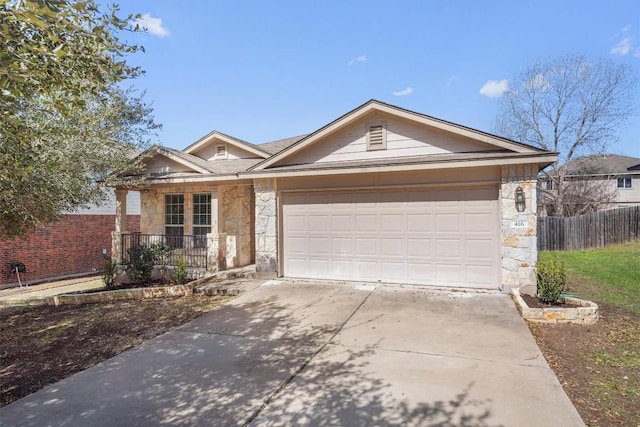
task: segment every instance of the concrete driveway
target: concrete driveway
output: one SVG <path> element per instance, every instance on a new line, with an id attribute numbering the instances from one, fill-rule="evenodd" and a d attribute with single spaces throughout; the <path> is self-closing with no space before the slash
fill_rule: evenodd
<path id="1" fill-rule="evenodd" d="M 250 290 L 224 307 L 109 360 L 0 409 L 0 424 L 37 426 L 228 425 L 273 426 L 277 425 L 352 426 L 581 426 L 583 422 L 544 359 L 509 297 L 501 294 L 452 292 L 406 287 L 250 281 L 243 284 Z"/>

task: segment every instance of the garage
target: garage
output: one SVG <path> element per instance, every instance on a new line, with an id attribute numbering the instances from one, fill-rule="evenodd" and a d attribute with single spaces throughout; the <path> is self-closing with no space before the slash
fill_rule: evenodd
<path id="1" fill-rule="evenodd" d="M 333 190 L 327 191 L 281 192 L 283 276 L 294 278 L 323 279 L 479 288 L 498 288 L 500 269 L 498 194 L 498 185 L 464 186 L 441 186 L 430 188 L 390 188 L 374 190 Z"/>

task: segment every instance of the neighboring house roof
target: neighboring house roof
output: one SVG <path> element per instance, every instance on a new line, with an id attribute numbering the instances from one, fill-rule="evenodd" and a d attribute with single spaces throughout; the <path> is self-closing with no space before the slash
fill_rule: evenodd
<path id="1" fill-rule="evenodd" d="M 634 171 L 640 170 L 640 158 L 613 154 L 597 154 L 595 155 L 583 156 L 572 160 L 563 166 L 568 176 L 587 175 L 614 175 L 625 174 Z"/>

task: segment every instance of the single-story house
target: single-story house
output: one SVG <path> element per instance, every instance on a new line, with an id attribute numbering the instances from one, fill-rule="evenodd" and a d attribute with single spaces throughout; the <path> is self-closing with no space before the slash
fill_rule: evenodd
<path id="1" fill-rule="evenodd" d="M 160 147 L 147 154 L 144 182 L 127 186 L 125 177 L 116 192 L 119 200 L 113 243 L 114 260 L 122 262 L 128 247 L 144 239 L 167 242 L 192 264 L 213 271 L 254 263 L 258 276 L 498 289 L 509 291 L 513 286 L 535 293 L 536 233 L 536 183 L 539 170 L 557 161 L 557 154 L 372 99 L 307 135 L 257 145 L 214 131 L 181 151 Z M 127 188 L 141 190 L 141 235 L 128 234 L 126 220 L 121 214 Z"/>

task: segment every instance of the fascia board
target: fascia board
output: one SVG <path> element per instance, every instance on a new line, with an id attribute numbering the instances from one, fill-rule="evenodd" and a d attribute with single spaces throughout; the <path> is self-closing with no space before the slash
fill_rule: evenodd
<path id="1" fill-rule="evenodd" d="M 461 168 L 526 164 L 538 164 L 540 168 L 557 161 L 557 155 L 545 155 L 547 156 L 509 158 L 505 159 L 488 159 L 415 164 L 393 165 L 387 165 L 367 167 L 312 169 L 289 171 L 274 171 L 270 170 L 260 171 L 251 171 L 245 172 L 238 174 L 242 178 L 280 178 L 289 177 L 352 174 L 386 172 L 395 172 Z"/>

